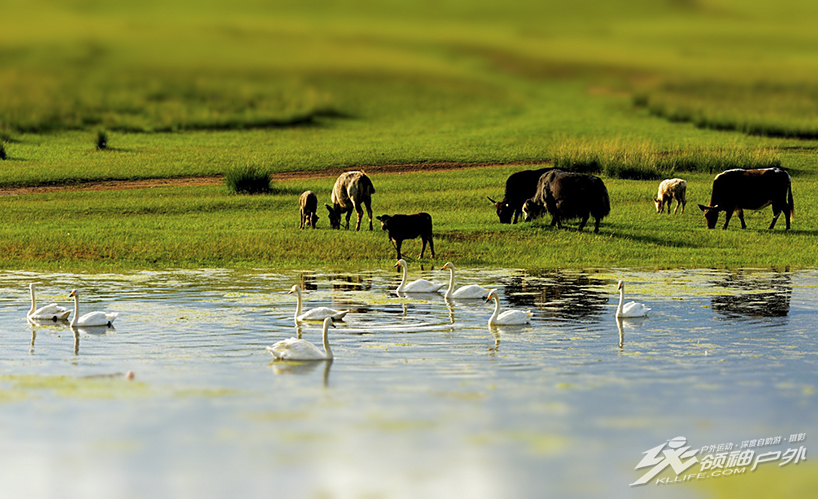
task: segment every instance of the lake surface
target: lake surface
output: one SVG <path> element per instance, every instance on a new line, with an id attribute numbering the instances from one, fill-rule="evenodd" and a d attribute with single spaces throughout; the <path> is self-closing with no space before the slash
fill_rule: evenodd
<path id="1" fill-rule="evenodd" d="M 764 452 L 806 445 L 818 429 L 816 324 L 818 320 L 818 272 L 682 270 L 639 272 L 625 270 L 529 272 L 510 269 L 457 269 L 458 285 L 476 283 L 499 289 L 502 305 L 534 312 L 530 326 L 487 327 L 493 306 L 480 300 L 448 303 L 439 295 L 394 296 L 400 275 L 391 270 L 346 273 L 207 270 L 88 275 L 0 272 L 0 494 L 4 497 L 565 497 L 656 497 L 658 484 L 629 487 L 651 468 L 634 469 L 648 450 L 682 435 L 693 449 L 715 445 L 782 436 L 780 444 L 765 444 Z M 297 334 L 293 321 L 295 297 L 286 293 L 294 283 L 302 285 L 306 307 L 329 306 L 353 310 L 330 333 L 334 362 L 274 363 L 265 346 Z M 29 282 L 37 282 L 38 302 L 71 305 L 67 294 L 76 287 L 81 293 L 80 310 L 119 311 L 114 329 L 72 331 L 67 325 L 29 325 Z M 626 297 L 653 308 L 647 320 L 615 321 L 618 279 L 626 281 Z M 703 497 L 695 485 L 679 484 L 662 488 L 663 497 Z M 448 272 L 409 265 L 409 277 L 448 281 Z M 302 337 L 320 345 L 320 324 L 305 323 Z"/>

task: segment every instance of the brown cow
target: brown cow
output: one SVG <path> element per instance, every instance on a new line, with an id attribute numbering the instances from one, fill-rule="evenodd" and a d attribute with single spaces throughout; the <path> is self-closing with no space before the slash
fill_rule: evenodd
<path id="1" fill-rule="evenodd" d="M 581 219 L 579 230 L 583 229 L 591 215 L 595 220 L 595 233 L 599 232 L 600 220 L 610 213 L 610 199 L 606 188 L 601 179 L 596 176 L 563 171 L 555 169 L 540 177 L 536 195 L 523 204 L 523 213 L 526 221 L 530 221 L 537 217 L 546 209 L 552 216 L 552 225 L 562 229 L 562 219 Z"/>
<path id="2" fill-rule="evenodd" d="M 315 229 L 317 221 L 319 218 L 316 213 L 317 209 L 317 195 L 312 191 L 306 191 L 299 197 L 300 215 L 300 228 L 303 229 L 306 225 Z"/>
<path id="3" fill-rule="evenodd" d="M 349 229 L 349 221 L 353 208 L 357 213 L 357 219 L 356 232 L 360 229 L 361 220 L 363 216 L 363 204 L 366 208 L 369 219 L 369 230 L 373 230 L 371 203 L 371 195 L 376 191 L 369 177 L 362 171 L 343 172 L 337 179 L 333 189 L 331 198 L 333 205 L 325 204 L 329 212 L 329 221 L 332 229 L 340 229 L 342 214 L 346 213 L 346 229 Z"/>
<path id="4" fill-rule="evenodd" d="M 772 204 L 773 216 L 769 229 L 773 229 L 780 214 L 783 210 L 785 216 L 786 230 L 790 230 L 790 221 L 794 211 L 794 205 L 791 186 L 791 178 L 787 172 L 779 168 L 745 170 L 741 169 L 735 169 L 722 172 L 713 179 L 710 206 L 698 205 L 703 212 L 706 219 L 708 229 L 713 229 L 717 224 L 719 212 L 725 211 L 725 222 L 722 228 L 727 229 L 730 220 L 734 212 L 738 215 L 743 229 L 747 228 L 743 213 L 743 209 L 758 210 Z"/>

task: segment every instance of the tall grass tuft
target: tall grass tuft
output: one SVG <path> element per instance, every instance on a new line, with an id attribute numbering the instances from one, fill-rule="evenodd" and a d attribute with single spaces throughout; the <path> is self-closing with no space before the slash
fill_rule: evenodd
<path id="1" fill-rule="evenodd" d="M 270 173 L 263 169 L 254 165 L 249 164 L 242 166 L 236 166 L 232 167 L 226 171 L 224 178 L 229 191 L 238 194 L 268 194 L 272 192 Z"/>
<path id="2" fill-rule="evenodd" d="M 676 172 L 693 172 L 714 173 L 735 168 L 747 169 L 777 167 L 781 166 L 781 161 L 776 152 L 770 149 L 750 149 L 738 146 L 713 149 L 698 147 L 687 147 L 678 150 L 660 151 L 652 144 L 648 142 L 625 143 L 621 141 L 602 142 L 598 144 L 565 141 L 552 155 L 554 166 L 564 170 L 585 173 L 604 174 L 612 178 L 640 180 L 649 180 L 662 178 L 672 175 Z"/>
<path id="3" fill-rule="evenodd" d="M 108 146 L 108 138 L 106 132 L 100 129 L 97 133 L 96 146 L 97 150 L 106 150 Z"/>

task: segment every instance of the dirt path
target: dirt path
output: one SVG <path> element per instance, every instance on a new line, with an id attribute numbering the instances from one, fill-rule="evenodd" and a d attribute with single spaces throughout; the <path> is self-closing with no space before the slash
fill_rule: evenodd
<path id="1" fill-rule="evenodd" d="M 121 180 L 99 181 L 51 186 L 4 188 L 0 188 L 0 196 L 6 196 L 76 190 L 114 190 L 141 189 L 159 187 L 178 186 L 182 187 L 220 184 L 224 182 L 222 174 L 213 176 L 169 178 L 165 179 Z M 346 170 L 361 169 L 371 174 L 396 174 L 454 170 L 464 168 L 487 168 L 514 165 L 527 165 L 540 164 L 540 162 L 482 163 L 467 163 L 443 162 L 441 163 L 424 163 L 340 168 L 318 171 L 298 171 L 278 173 L 272 176 L 273 181 L 281 181 L 316 178 L 336 177 Z"/>

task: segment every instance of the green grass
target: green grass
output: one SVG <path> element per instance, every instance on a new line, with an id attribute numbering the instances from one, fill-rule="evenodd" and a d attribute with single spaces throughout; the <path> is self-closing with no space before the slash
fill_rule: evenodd
<path id="1" fill-rule="evenodd" d="M 428 211 L 434 216 L 440 257 L 464 264 L 541 267 L 653 266 L 815 266 L 813 213 L 816 177 L 818 58 L 814 3 L 801 0 L 776 2 L 725 0 L 670 1 L 630 0 L 560 2 L 520 0 L 506 2 L 442 0 L 429 9 L 402 2 L 347 1 L 216 2 L 181 0 L 102 4 L 62 0 L 4 0 L 0 48 L 0 136 L 7 160 L 0 162 L 0 187 L 70 185 L 90 181 L 232 174 L 239 165 L 262 165 L 265 173 L 438 162 L 497 164 L 553 162 L 564 168 L 599 172 L 610 189 L 614 208 L 599 235 L 549 229 L 547 222 L 510 227 L 498 224 L 485 196 L 500 197 L 506 176 L 520 166 L 418 175 L 375 176 L 377 213 Z M 333 178 L 278 183 L 268 196 L 234 196 L 225 187 L 163 188 L 121 192 L 72 191 L 0 198 L 0 267 L 76 267 L 383 265 L 394 255 L 384 233 L 297 231 L 297 194 L 311 188 L 327 202 Z M 726 168 L 777 166 L 785 167 L 795 178 L 796 220 L 791 233 L 766 232 L 770 209 L 749 216 L 749 230 L 706 231 L 694 201 L 706 203 L 713 174 Z M 687 177 L 691 201 L 684 216 L 663 218 L 651 212 L 658 178 Z M 105 130 L 106 148 L 98 148 L 99 130 Z"/>
<path id="2" fill-rule="evenodd" d="M 7 215 L 0 224 L 2 268 L 93 269 L 191 267 L 203 266 L 301 268 L 310 266 L 352 268 L 392 265 L 395 255 L 384 231 L 330 231 L 323 218 L 317 230 L 298 230 L 298 193 L 311 188 L 319 194 L 319 202 L 327 202 L 334 178 L 281 182 L 281 194 L 254 196 L 231 196 L 225 186 L 162 188 L 127 191 L 67 191 L 0 198 L 0 210 Z M 567 230 L 551 229 L 548 218 L 535 224 L 500 225 L 486 196 L 500 195 L 505 177 L 519 167 L 500 167 L 419 174 L 371 175 L 377 190 L 373 200 L 375 214 L 426 211 L 433 215 L 439 264 L 449 260 L 461 265 L 537 268 L 682 267 L 811 267 L 818 259 L 818 248 L 813 242 L 818 229 L 813 208 L 818 187 L 813 176 L 795 176 L 796 217 L 791 232 L 765 230 L 771 216 L 770 209 L 747 213 L 748 230 L 741 231 L 735 223 L 728 231 L 704 229 L 704 218 L 694 204 L 708 202 L 711 176 L 697 173 L 687 176 L 689 199 L 685 215 L 656 215 L 652 201 L 658 182 L 604 178 L 611 196 L 612 214 L 603 221 L 599 234 L 575 231 L 576 223 Z M 420 250 L 419 240 L 405 242 L 404 251 L 412 262 Z"/>

